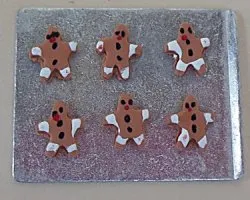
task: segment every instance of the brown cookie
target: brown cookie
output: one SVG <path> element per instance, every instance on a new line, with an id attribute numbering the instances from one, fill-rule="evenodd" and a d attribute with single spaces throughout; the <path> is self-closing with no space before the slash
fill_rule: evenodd
<path id="1" fill-rule="evenodd" d="M 119 98 L 117 109 L 114 112 L 114 114 L 111 114 L 105 117 L 105 124 L 107 125 L 111 125 L 116 126 L 117 130 L 118 128 L 118 133 L 115 140 L 115 145 L 118 146 L 122 146 L 126 145 L 126 144 L 129 139 L 133 139 L 134 141 L 137 145 L 141 145 L 144 139 L 143 122 L 147 119 L 149 118 L 149 112 L 146 108 L 142 110 L 137 107 L 136 108 L 133 104 L 132 96 L 128 94 L 121 94 Z"/>
<path id="2" fill-rule="evenodd" d="M 45 41 L 43 43 L 32 48 L 29 54 L 30 59 L 35 62 L 39 62 L 41 66 L 41 69 L 40 74 L 41 80 L 45 80 L 47 81 L 51 79 L 53 77 L 57 77 L 57 78 L 66 80 L 71 78 L 71 71 L 69 63 L 69 59 L 71 55 L 72 52 L 76 52 L 77 44 L 76 42 L 64 42 L 62 39 L 61 34 L 57 28 L 52 26 L 50 26 L 47 33 L 45 37 Z"/>
<path id="3" fill-rule="evenodd" d="M 180 25 L 180 27 L 177 40 L 176 40 L 169 42 L 165 48 L 165 52 L 171 54 L 172 54 L 175 59 L 175 71 L 176 75 L 180 76 L 184 75 L 184 74 L 189 66 L 192 66 L 196 71 L 198 75 L 203 75 L 207 70 L 207 68 L 203 58 L 204 50 L 210 46 L 210 40 L 207 38 L 200 38 L 196 37 L 193 29 L 191 25 L 190 24 L 185 22 Z"/>
<path id="4" fill-rule="evenodd" d="M 68 108 L 64 102 L 60 101 L 56 101 L 54 105 L 52 110 L 51 115 L 48 120 L 49 121 L 44 121 L 38 124 L 38 132 L 47 134 L 49 137 L 49 142 L 46 148 L 46 154 L 51 157 L 56 155 L 59 149 L 59 147 L 61 147 L 65 148 L 67 152 L 73 155 L 77 154 L 77 147 L 75 139 L 75 135 L 78 129 L 83 127 L 82 123 L 83 125 L 82 119 L 73 119 L 68 116 Z"/>
<path id="5" fill-rule="evenodd" d="M 102 53 L 106 54 L 104 56 L 102 68 L 102 74 L 105 79 L 109 79 L 113 76 L 114 72 L 114 68 L 116 68 L 118 77 L 118 79 L 122 79 L 125 80 L 129 78 L 130 71 L 129 62 L 129 61 L 132 56 L 140 57 L 142 53 L 142 46 L 140 45 L 130 44 L 129 41 L 129 33 L 128 28 L 126 25 L 122 24 L 118 24 L 115 29 L 112 37 L 104 38 L 97 42 L 96 49 L 98 53 Z"/>
<path id="6" fill-rule="evenodd" d="M 175 124 L 179 126 L 180 130 L 180 134 L 178 134 L 177 139 L 177 146 L 181 146 L 186 147 L 191 139 L 195 140 L 198 145 L 200 148 L 204 148 L 207 144 L 206 129 L 207 124 L 214 121 L 214 114 L 212 113 L 205 113 L 199 110 L 199 105 L 195 97 L 191 96 L 187 96 L 184 101 L 182 111 L 176 114 L 174 114 L 170 116 L 166 119 L 167 124 Z"/>

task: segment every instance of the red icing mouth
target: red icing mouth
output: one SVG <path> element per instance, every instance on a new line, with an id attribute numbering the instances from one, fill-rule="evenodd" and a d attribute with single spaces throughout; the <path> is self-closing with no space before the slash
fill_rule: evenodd
<path id="1" fill-rule="evenodd" d="M 185 35 L 183 35 L 181 39 L 183 40 L 187 40 L 187 36 Z"/>
<path id="2" fill-rule="evenodd" d="M 126 109 L 124 110 L 128 110 L 129 108 L 129 106 L 127 104 L 124 108 Z"/>
<path id="3" fill-rule="evenodd" d="M 49 40 L 50 42 L 51 43 L 52 43 L 56 41 L 56 39 L 57 38 L 53 37 Z"/>
<path id="4" fill-rule="evenodd" d="M 59 121 L 60 119 L 60 118 L 59 114 L 57 114 L 53 116 L 53 120 L 55 121 Z"/>
<path id="5" fill-rule="evenodd" d="M 187 110 L 190 112 L 193 110 L 190 108 Z"/>
<path id="6" fill-rule="evenodd" d="M 123 37 L 119 36 L 118 35 L 117 40 L 121 40 L 122 38 Z"/>

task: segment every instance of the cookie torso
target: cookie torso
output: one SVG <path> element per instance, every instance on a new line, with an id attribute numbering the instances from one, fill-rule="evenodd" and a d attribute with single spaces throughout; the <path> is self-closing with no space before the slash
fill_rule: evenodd
<path id="1" fill-rule="evenodd" d="M 204 113 L 197 110 L 198 111 L 186 112 L 188 111 L 180 112 L 179 115 L 180 119 L 179 126 L 187 130 L 191 138 L 197 140 L 195 141 L 199 141 L 205 134 L 206 122 L 204 117 Z"/>
<path id="2" fill-rule="evenodd" d="M 110 67 L 117 67 L 120 69 L 122 69 L 124 67 L 128 67 L 129 63 L 129 43 L 125 39 L 121 40 L 117 40 L 116 38 L 110 37 L 112 38 L 107 38 L 103 40 L 105 45 L 106 54 L 106 58 L 104 60 L 103 66 Z"/>
<path id="3" fill-rule="evenodd" d="M 117 121 L 118 124 L 120 128 L 120 132 L 119 135 L 120 135 L 124 138 L 132 138 L 137 137 L 143 133 L 143 125 L 142 112 L 141 110 L 129 109 L 131 110 L 126 110 L 116 111 L 115 114 Z"/>
<path id="4" fill-rule="evenodd" d="M 68 43 L 64 42 L 65 41 L 60 41 L 52 43 L 45 41 L 40 47 L 42 50 L 42 54 L 44 62 L 44 66 L 45 66 L 51 69 L 51 71 L 55 70 L 55 69 L 59 70 L 64 69 L 64 68 L 69 66 L 69 62 L 68 60 L 71 53 L 71 51 Z"/>
<path id="5" fill-rule="evenodd" d="M 202 46 L 199 38 L 193 37 L 194 38 L 189 38 L 186 40 L 177 39 L 177 41 L 182 51 L 182 56 L 181 58 L 184 63 L 189 63 L 198 60 L 198 59 L 203 57 L 203 50 L 204 48 Z"/>

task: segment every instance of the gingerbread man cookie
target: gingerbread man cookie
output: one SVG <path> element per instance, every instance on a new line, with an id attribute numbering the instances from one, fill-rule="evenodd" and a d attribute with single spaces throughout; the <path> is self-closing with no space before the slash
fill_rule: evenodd
<path id="1" fill-rule="evenodd" d="M 191 25 L 190 24 L 185 22 L 181 24 L 178 34 L 178 36 L 177 40 L 176 40 L 169 42 L 165 48 L 165 52 L 171 54 L 172 54 L 175 59 L 175 71 L 176 75 L 180 76 L 184 75 L 184 74 L 189 66 L 191 66 L 196 70 L 197 74 L 201 76 L 202 75 L 207 71 L 207 68 L 205 62 L 203 58 L 204 50 L 210 46 L 210 40 L 207 38 L 199 38 L 195 36 L 194 31 Z"/>
<path id="2" fill-rule="evenodd" d="M 181 146 L 186 147 L 191 139 L 195 140 L 198 145 L 200 148 L 204 148 L 207 144 L 206 129 L 207 124 L 214 121 L 214 114 L 212 113 L 205 113 L 199 110 L 199 105 L 195 97 L 191 96 L 187 96 L 184 101 L 182 111 L 176 114 L 171 115 L 171 116 L 166 118 L 167 124 L 175 124 L 179 126 L 180 130 L 180 132 L 177 138 L 177 146 Z"/>
<path id="3" fill-rule="evenodd" d="M 127 94 L 121 94 L 119 98 L 117 109 L 115 110 L 114 114 L 111 114 L 105 117 L 105 124 L 108 125 L 112 125 L 116 127 L 118 131 L 118 133 L 115 140 L 115 146 L 124 146 L 127 142 L 129 139 L 133 139 L 134 141 L 137 145 L 141 145 L 144 139 L 143 128 L 143 122 L 147 119 L 149 118 L 149 111 L 146 109 L 141 110 L 133 105 L 133 103 L 132 96 Z"/>
<path id="4" fill-rule="evenodd" d="M 75 135 L 78 129 L 83 127 L 82 123 L 83 125 L 82 119 L 71 119 L 68 115 L 68 108 L 64 102 L 60 101 L 56 101 L 53 107 L 51 115 L 48 120 L 49 121 L 44 121 L 38 124 L 38 132 L 40 133 L 44 133 L 49 136 L 49 142 L 46 148 L 46 155 L 52 157 L 56 155 L 59 149 L 59 147 L 62 147 L 66 149 L 66 151 L 72 155 L 76 155 L 77 151 L 77 147 L 75 137 Z"/>
<path id="5" fill-rule="evenodd" d="M 142 53 L 142 46 L 140 45 L 130 44 L 129 41 L 129 33 L 128 28 L 126 25 L 122 24 L 118 24 L 115 29 L 112 37 L 104 38 L 97 43 L 96 48 L 97 52 L 100 53 L 104 53 L 105 55 L 104 60 L 103 58 L 102 74 L 104 78 L 105 79 L 109 79 L 113 76 L 114 72 L 114 68 L 116 68 L 118 77 L 118 79 L 122 79 L 125 80 L 129 78 L 130 71 L 129 62 L 130 58 L 133 56 L 139 57 Z"/>
<path id="6" fill-rule="evenodd" d="M 30 59 L 35 62 L 39 62 L 41 66 L 40 74 L 41 80 L 48 80 L 52 77 L 54 76 L 60 79 L 64 79 L 66 80 L 71 78 L 71 71 L 69 63 L 69 59 L 71 55 L 72 52 L 76 52 L 77 44 L 76 42 L 65 42 L 63 41 L 60 33 L 56 27 L 50 26 L 46 35 L 45 40 L 43 43 L 37 46 L 32 48 L 29 54 Z"/>

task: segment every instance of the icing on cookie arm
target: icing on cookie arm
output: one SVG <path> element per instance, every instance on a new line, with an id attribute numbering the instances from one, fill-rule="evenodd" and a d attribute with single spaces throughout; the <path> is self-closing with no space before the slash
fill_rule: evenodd
<path id="1" fill-rule="evenodd" d="M 33 56 L 37 56 L 41 57 L 42 55 L 42 49 L 39 47 L 33 47 L 31 50 L 31 55 Z"/>
<path id="2" fill-rule="evenodd" d="M 179 124 L 179 118 L 178 114 L 174 114 L 170 116 L 170 119 L 171 123 L 175 124 Z"/>
<path id="3" fill-rule="evenodd" d="M 105 47 L 104 43 L 105 45 L 104 40 L 101 40 L 97 42 L 96 46 L 96 50 L 100 53 L 104 53 L 105 52 L 105 48 L 103 47 Z"/>
<path id="4" fill-rule="evenodd" d="M 169 42 L 167 45 L 167 53 L 168 51 L 176 53 L 181 59 L 182 55 L 182 51 L 177 41 L 178 40 L 176 40 Z"/>
<path id="5" fill-rule="evenodd" d="M 149 113 L 148 109 L 144 109 L 143 111 L 142 109 L 142 115 L 143 121 L 144 121 L 149 118 Z"/>
<path id="6" fill-rule="evenodd" d="M 118 129 L 119 134 L 120 132 L 120 128 L 116 120 L 116 118 L 114 114 L 109 114 L 111 115 L 107 115 L 105 118 L 107 124 L 116 126 Z"/>
<path id="7" fill-rule="evenodd" d="M 49 133 L 49 123 L 46 121 L 42 121 L 44 122 L 40 122 L 38 125 L 38 131 L 40 132 L 44 132 Z"/>
<path id="8" fill-rule="evenodd" d="M 71 121 L 72 125 L 72 129 L 71 132 L 73 138 L 77 130 L 81 127 L 82 123 L 81 119 L 72 119 L 72 123 Z"/>
<path id="9" fill-rule="evenodd" d="M 205 48 L 206 48 L 210 46 L 210 42 L 209 38 L 202 38 L 200 39 L 202 47 Z"/>
<path id="10" fill-rule="evenodd" d="M 71 41 L 70 43 L 69 41 L 69 46 L 72 52 L 75 52 L 77 48 L 77 44 L 78 46 L 77 42 Z"/>
<path id="11" fill-rule="evenodd" d="M 206 124 L 210 123 L 214 121 L 213 118 L 212 114 L 210 113 L 204 113 L 205 121 L 206 119 Z"/>

